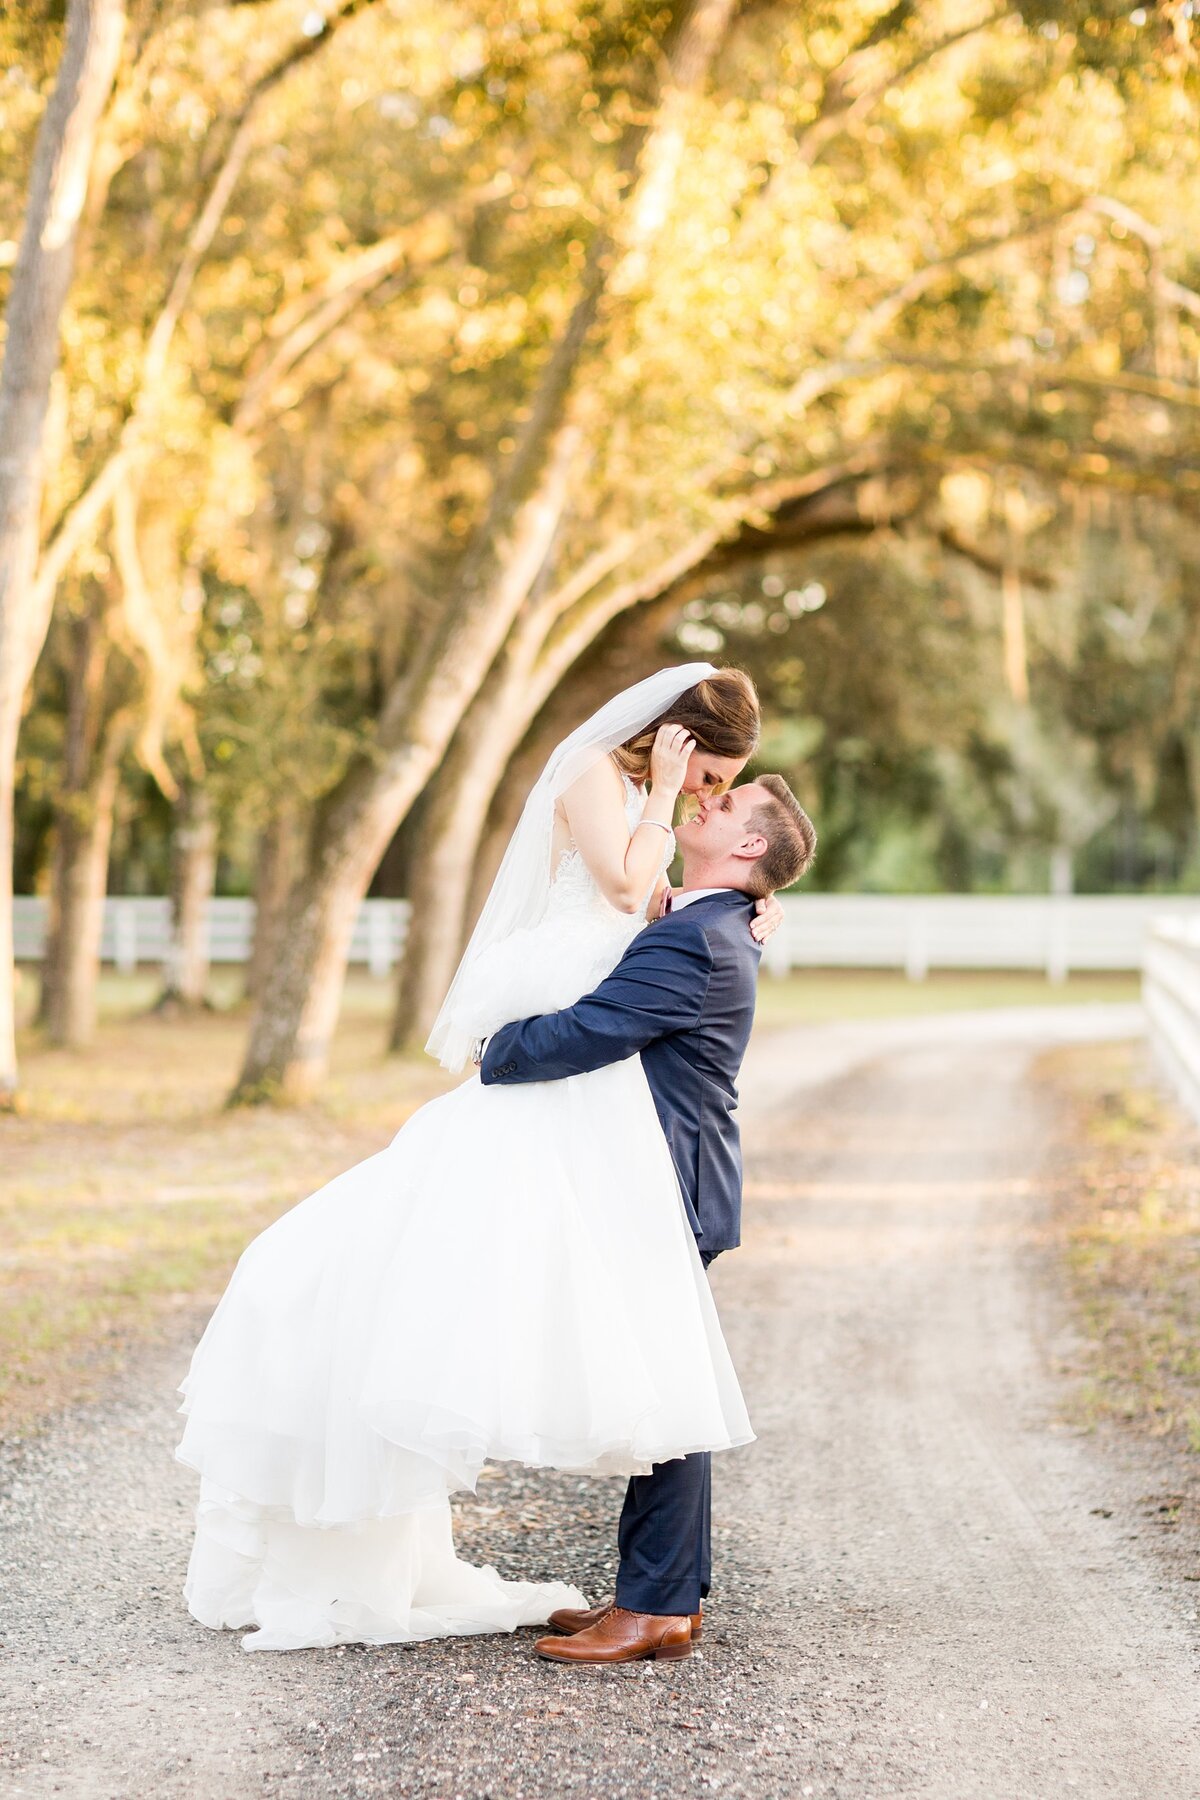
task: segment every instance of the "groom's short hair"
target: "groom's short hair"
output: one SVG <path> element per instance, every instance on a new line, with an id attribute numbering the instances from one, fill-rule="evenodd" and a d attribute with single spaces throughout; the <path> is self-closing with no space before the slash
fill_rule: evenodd
<path id="1" fill-rule="evenodd" d="M 777 774 L 755 776 L 754 785 L 766 790 L 771 798 L 755 805 L 748 822 L 750 830 L 767 838 L 767 848 L 747 874 L 746 889 L 757 897 L 785 889 L 800 879 L 810 866 L 816 850 L 816 832 L 811 820 L 782 777 Z"/>

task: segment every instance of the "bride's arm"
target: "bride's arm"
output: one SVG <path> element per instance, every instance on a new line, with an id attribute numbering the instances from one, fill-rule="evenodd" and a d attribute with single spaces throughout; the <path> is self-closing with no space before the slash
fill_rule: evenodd
<path id="1" fill-rule="evenodd" d="M 662 860 L 664 834 L 670 831 L 675 805 L 695 741 L 680 727 L 667 725 L 659 729 L 651 758 L 651 785 L 641 821 L 631 836 L 624 808 L 624 790 L 613 763 L 604 756 L 564 792 L 561 802 L 573 840 L 590 872 L 608 901 L 620 911 L 636 913 L 657 881 Z"/>

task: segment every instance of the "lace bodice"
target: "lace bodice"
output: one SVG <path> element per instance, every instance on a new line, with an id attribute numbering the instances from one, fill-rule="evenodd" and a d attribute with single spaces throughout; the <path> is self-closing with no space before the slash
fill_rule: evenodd
<path id="1" fill-rule="evenodd" d="M 620 911 L 607 900 L 574 843 L 562 851 L 553 872 L 545 916 L 537 926 L 515 932 L 489 949 L 481 959 L 472 997 L 471 1019 L 462 1021 L 472 1036 L 486 1037 L 507 1022 L 564 1008 L 588 993 L 611 972 L 634 937 L 646 924 L 645 906 L 674 854 L 674 835 L 663 832 L 662 859 L 641 906 L 634 914 Z M 622 773 L 625 790 L 624 812 L 632 835 L 644 809 L 647 795 Z"/>
<path id="2" fill-rule="evenodd" d="M 630 937 L 645 921 L 645 902 L 636 914 L 619 913 L 606 899 L 577 847 L 573 843 L 561 852 L 552 878 L 549 913 L 554 915 L 576 907 L 597 908 L 624 921 Z M 636 786 L 622 771 L 621 778 L 625 793 L 624 810 L 631 837 L 637 827 L 646 803 L 645 790 Z M 675 854 L 674 834 L 663 833 L 663 855 L 646 897 L 646 903 Z"/>

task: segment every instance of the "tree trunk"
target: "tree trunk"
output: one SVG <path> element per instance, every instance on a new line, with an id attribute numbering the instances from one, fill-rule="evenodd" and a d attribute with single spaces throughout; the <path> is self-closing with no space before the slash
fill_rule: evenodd
<path id="1" fill-rule="evenodd" d="M 357 913 L 375 866 L 404 811 L 427 773 L 413 760 L 413 795 L 398 800 L 386 787 L 358 798 L 347 830 L 345 817 L 325 810 L 316 821 L 305 858 L 281 912 L 272 961 L 257 1004 L 245 1061 L 230 1103 L 307 1099 L 317 1090 L 324 1074 L 339 1009 L 350 942 Z"/>
<path id="2" fill-rule="evenodd" d="M 463 720 L 436 785 L 429 831 L 422 840 L 410 892 L 410 915 L 399 975 L 390 1049 L 403 1052 L 423 1045 L 508 840 L 504 837 L 487 881 L 480 886 L 474 875 L 494 796 L 519 745 L 547 701 L 583 655 L 588 670 L 565 697 L 565 710 L 553 709 L 557 735 L 549 739 L 549 749 L 589 712 L 598 685 L 617 690 L 639 676 L 623 676 L 638 655 L 641 674 L 653 665 L 653 649 L 678 603 L 646 607 L 636 635 L 637 646 L 616 651 L 617 669 L 609 676 L 612 655 L 598 659 L 606 672 L 597 680 L 594 658 L 586 655 L 612 621 L 606 596 L 564 630 L 554 608 L 533 612 L 522 624 Z M 539 763 L 520 787 L 520 805 L 540 767 Z M 513 805 L 507 836 L 515 826 L 520 806 Z"/>
<path id="3" fill-rule="evenodd" d="M 44 1016 L 47 1035 L 53 1044 L 77 1049 L 86 1047 L 94 1037 L 104 901 L 116 798 L 119 786 L 119 750 L 115 743 L 106 752 L 102 768 L 83 801 L 60 815 L 54 862 L 55 929 L 53 933 L 54 959 L 46 965 L 47 995 Z"/>
<path id="4" fill-rule="evenodd" d="M 721 547 L 717 533 L 706 530 L 650 571 L 594 596 L 575 576 L 522 621 L 461 724 L 437 782 L 411 885 L 409 924 L 399 977 L 390 1048 L 405 1051 L 424 1041 L 491 884 L 527 793 L 551 750 L 594 706 L 597 693 L 613 693 L 645 676 L 662 661 L 661 642 L 691 594 L 712 579 L 702 572 L 718 552 L 732 565 L 736 546 Z M 832 519 L 816 511 L 807 535 L 818 539 L 858 525 L 858 505 Z M 527 751 L 512 759 L 536 719 L 538 728 Z M 806 476 L 798 496 L 812 501 L 817 493 Z M 741 555 L 761 555 L 761 546 L 743 546 Z"/>
<path id="5" fill-rule="evenodd" d="M 290 891 L 275 952 L 258 998 L 248 1046 L 232 1101 L 311 1097 L 323 1078 L 344 981 L 347 953 L 357 911 L 384 850 L 437 766 L 459 722 L 480 687 L 519 606 L 535 580 L 561 516 L 579 435 L 570 427 L 558 434 L 545 480 L 515 516 L 506 543 L 511 555 L 490 593 L 477 594 L 444 640 L 442 654 L 425 669 L 421 683 L 405 683 L 390 696 L 379 725 L 376 757 L 359 759 L 317 814 L 307 856 Z"/>
<path id="6" fill-rule="evenodd" d="M 409 922 L 399 972 L 390 1048 L 398 1052 L 422 1047 L 451 980 L 464 942 L 472 870 L 479 841 L 495 789 L 512 752 L 528 724 L 528 710 L 522 699 L 522 673 L 517 669 L 487 706 L 469 708 L 454 751 L 435 785 L 430 831 L 419 847 L 410 894 Z"/>
<path id="7" fill-rule="evenodd" d="M 632 127 L 620 145 L 619 162 L 638 171 L 622 192 L 623 233 L 599 234 L 589 252 L 578 298 L 539 382 L 513 456 L 497 486 L 486 518 L 464 559 L 457 586 L 461 597 L 409 677 L 392 688 L 380 713 L 374 758 L 352 769 L 324 813 L 302 880 L 289 897 L 284 934 L 260 997 L 234 1099 L 311 1094 L 323 1075 L 344 978 L 345 959 L 356 912 L 380 856 L 444 752 L 531 592 L 561 518 L 589 398 L 579 375 L 605 294 L 638 284 L 655 237 L 665 221 L 683 155 L 687 107 L 702 89 L 733 16 L 735 0 L 690 0 L 665 55 L 665 78 L 652 124 Z"/>
<path id="8" fill-rule="evenodd" d="M 410 908 L 403 955 L 399 967 L 390 1048 L 395 1053 L 421 1048 L 452 979 L 463 944 L 465 901 L 479 834 L 479 818 L 486 815 L 492 781 L 481 782 L 476 773 L 468 770 L 457 786 L 438 784 L 437 795 L 445 801 L 445 812 L 439 806 L 437 834 L 422 844 L 410 893 Z"/>
<path id="9" fill-rule="evenodd" d="M 534 606 L 524 617 L 463 718 L 433 788 L 428 827 L 418 846 L 410 890 L 409 922 L 399 972 L 390 1048 L 400 1052 L 421 1047 L 451 980 L 464 940 L 471 870 L 491 800 L 504 769 L 540 702 L 534 690 L 533 672 L 555 614 L 544 606 Z"/>
<path id="10" fill-rule="evenodd" d="M 171 898 L 172 908 L 172 942 L 164 968 L 165 982 L 158 1004 L 160 1011 L 204 1007 L 210 967 L 208 935 L 210 907 L 216 872 L 218 824 L 209 792 L 201 785 L 189 781 L 180 791 L 172 844 Z"/>
<path id="11" fill-rule="evenodd" d="M 562 652 L 572 658 L 565 666 L 557 660 L 561 647 L 556 641 L 552 688 L 546 696 L 535 694 L 537 708 L 506 766 L 500 771 L 476 851 L 469 881 L 464 937 L 470 934 L 491 886 L 530 790 L 555 747 L 594 709 L 596 693 L 616 693 L 654 670 L 659 641 L 686 602 L 691 587 L 675 592 L 677 576 L 669 564 L 664 598 L 653 589 L 647 603 L 619 611 L 614 618 L 604 607 L 595 638 L 581 645 L 574 632 Z"/>
<path id="12" fill-rule="evenodd" d="M 302 849 L 301 821 L 298 807 L 283 800 L 269 819 L 260 838 L 255 886 L 255 913 L 252 945 L 246 971 L 245 994 L 253 998 L 260 991 L 265 973 L 276 952 L 283 913 Z"/>
<path id="13" fill-rule="evenodd" d="M 1025 506 L 1020 490 L 1011 484 L 1006 487 L 1004 497 L 1005 529 L 1005 548 L 1001 579 L 1002 613 L 1002 650 L 1005 679 L 1010 696 L 1019 706 L 1027 706 L 1030 698 L 1025 607 L 1021 571 L 1021 556 L 1024 543 Z"/>
<path id="14" fill-rule="evenodd" d="M 57 79 L 37 135 L 26 216 L 6 313 L 6 349 L 0 381 L 0 1107 L 13 1105 L 17 1084 L 14 1015 L 12 912 L 13 796 L 17 739 L 24 693 L 45 638 L 50 604 L 33 605 L 43 478 L 42 451 L 51 382 L 59 356 L 60 322 L 71 282 L 76 242 L 100 117 L 116 71 L 125 24 L 124 0 L 69 0 L 66 42 Z"/>
<path id="15" fill-rule="evenodd" d="M 80 1047 L 89 1041 L 94 1030 L 103 905 L 120 762 L 131 733 L 131 715 L 113 704 L 109 690 L 110 641 L 103 595 L 95 590 L 92 611 L 66 622 L 68 649 L 66 672 L 67 700 L 62 779 L 54 799 L 55 823 L 50 922 L 43 962 L 39 1020 L 53 1043 Z"/>

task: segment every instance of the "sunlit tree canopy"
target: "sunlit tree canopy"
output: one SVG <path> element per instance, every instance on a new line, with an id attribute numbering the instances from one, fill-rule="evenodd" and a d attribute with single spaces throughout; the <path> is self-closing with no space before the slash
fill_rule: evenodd
<path id="1" fill-rule="evenodd" d="M 1045 878 L 1036 858 L 1065 845 L 1100 884 L 1117 878 L 1103 835 L 1135 814 L 1140 845 L 1119 878 L 1179 880 L 1195 855 L 1200 772 L 1190 680 L 1200 333 L 1196 24 L 1186 0 L 1146 7 L 952 0 L 698 7 L 640 4 L 168 3 L 134 5 L 95 158 L 47 431 L 40 575 L 55 609 L 25 737 L 20 879 L 44 882 L 78 623 L 100 618 L 109 667 L 92 738 L 120 710 L 126 811 L 111 879 L 162 868 L 172 799 L 199 783 L 220 811 L 225 883 L 252 887 L 256 844 L 282 805 L 302 811 L 325 863 L 371 812 L 372 849 L 352 857 L 360 887 L 452 748 L 459 783 L 471 758 L 449 712 L 421 725 L 439 666 L 462 675 L 456 712 L 490 746 L 467 829 L 478 838 L 509 764 L 559 685 L 601 637 L 652 606 L 658 633 L 635 654 L 727 654 L 754 666 L 790 769 L 817 784 L 830 818 L 820 881 L 1018 885 Z M 13 268 L 32 145 L 62 46 L 59 12 L 30 8 L 0 24 L 0 264 Z M 405 786 L 399 780 L 402 713 L 429 755 Z M 490 608 L 495 631 L 471 663 L 464 624 Z M 896 853 L 848 844 L 868 819 Z"/>

